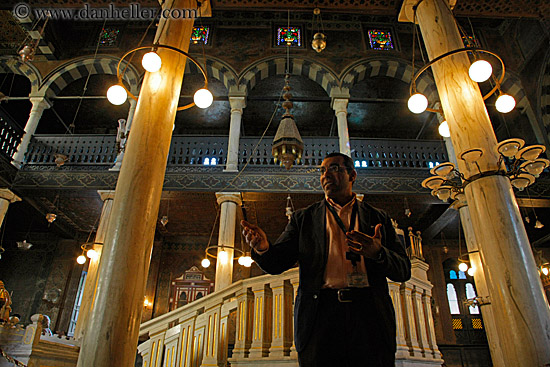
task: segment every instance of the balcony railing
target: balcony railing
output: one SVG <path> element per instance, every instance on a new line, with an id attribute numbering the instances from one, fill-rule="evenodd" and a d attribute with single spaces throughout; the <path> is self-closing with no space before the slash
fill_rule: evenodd
<path id="1" fill-rule="evenodd" d="M 7 114 L 0 109 L 0 153 L 9 160 L 11 161 L 22 138 L 24 133 L 24 130 L 16 124 L 12 118 Z"/>
<path id="2" fill-rule="evenodd" d="M 47 165 L 54 166 L 56 154 L 62 154 L 68 157 L 65 166 L 111 167 L 115 162 L 118 152 L 115 136 L 105 135 L 76 135 L 60 136 L 34 135 L 26 155 L 27 166 Z M 352 157 L 357 168 L 394 168 L 425 169 L 447 160 L 447 153 L 440 141 L 360 139 L 351 139 Z M 211 137 L 205 136 L 173 136 L 171 143 L 167 165 L 168 169 L 184 166 L 224 166 L 226 162 L 228 137 L 224 136 Z M 261 142 L 258 137 L 240 138 L 239 147 L 239 163 L 240 167 L 247 163 L 252 167 L 276 167 L 271 152 L 272 137 L 265 137 Z M 304 138 L 304 151 L 302 159 L 296 166 L 305 168 L 318 166 L 326 154 L 339 150 L 338 139 L 331 137 L 324 138 Z"/>

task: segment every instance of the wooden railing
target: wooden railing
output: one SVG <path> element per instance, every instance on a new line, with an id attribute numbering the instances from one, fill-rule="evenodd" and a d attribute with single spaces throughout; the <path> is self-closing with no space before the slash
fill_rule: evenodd
<path id="1" fill-rule="evenodd" d="M 230 286 L 168 313 L 141 324 L 140 335 L 150 337 L 137 348 L 143 359 L 143 367 L 180 367 L 225 366 L 229 363 L 233 366 L 257 366 L 267 364 L 271 366 L 297 366 L 297 356 L 293 344 L 293 302 L 298 286 L 298 269 L 294 268 L 278 276 L 266 275 L 239 281 Z M 441 366 L 442 360 L 436 342 L 431 306 L 431 285 L 426 276 L 428 265 L 418 259 L 412 259 L 412 279 L 404 283 L 388 282 L 391 296 L 396 311 L 397 329 L 397 349 L 396 358 L 399 364 L 409 360 L 416 366 Z"/>
<path id="2" fill-rule="evenodd" d="M 11 161 L 22 138 L 24 133 L 24 130 L 16 124 L 14 120 L 6 113 L 0 109 L 0 154 L 1 154 L 10 161 Z"/>
<path id="3" fill-rule="evenodd" d="M 444 146 L 438 141 L 358 139 L 351 139 L 352 157 L 358 170 L 367 169 L 394 168 L 425 169 L 447 160 L 447 156 Z M 114 135 L 74 135 L 60 136 L 34 135 L 27 151 L 25 163 L 30 166 L 43 165 L 55 165 L 55 154 L 62 154 L 69 157 L 64 166 L 102 166 L 109 167 L 114 164 L 118 151 Z M 171 143 L 167 165 L 168 169 L 181 166 L 223 167 L 226 163 L 228 137 L 224 136 L 209 137 L 205 136 L 173 136 Z M 239 163 L 240 167 L 247 163 L 252 167 L 277 167 L 271 154 L 272 137 L 266 137 L 260 141 L 258 137 L 240 138 L 239 153 Z M 314 167 L 319 165 L 326 154 L 339 150 L 338 139 L 333 137 L 324 138 L 304 138 L 304 150 L 301 162 L 295 165 L 299 167 Z"/>

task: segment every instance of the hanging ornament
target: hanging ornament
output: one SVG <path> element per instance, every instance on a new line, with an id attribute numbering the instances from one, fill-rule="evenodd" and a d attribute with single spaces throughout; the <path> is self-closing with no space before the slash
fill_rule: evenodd
<path id="1" fill-rule="evenodd" d="M 290 221 L 294 211 L 294 207 L 290 195 L 288 195 L 287 200 L 285 215 L 287 216 L 289 223 Z"/>
<path id="2" fill-rule="evenodd" d="M 276 164 L 278 160 L 281 166 L 285 166 L 288 171 L 294 163 L 294 162 L 299 163 L 302 156 L 304 144 L 294 120 L 293 116 L 290 112 L 294 104 L 289 100 L 293 97 L 290 92 L 291 88 L 289 84 L 290 75 L 286 73 L 283 98 L 285 99 L 282 105 L 286 112 L 283 115 L 278 129 L 273 140 L 272 153 Z"/>
<path id="3" fill-rule="evenodd" d="M 56 220 L 57 216 L 56 214 L 52 213 L 47 213 L 45 217 L 47 221 L 51 224 L 52 223 Z"/>
<path id="4" fill-rule="evenodd" d="M 26 63 L 28 61 L 33 61 L 35 52 L 35 50 L 32 46 L 26 45 L 18 52 L 19 57 L 20 55 L 21 61 L 22 63 Z"/>
<path id="5" fill-rule="evenodd" d="M 312 47 L 315 51 L 319 53 L 323 51 L 326 47 L 326 37 L 324 33 L 324 28 L 322 22 L 322 18 L 320 14 L 321 13 L 319 8 L 315 8 L 313 12 L 312 28 L 316 28 L 317 30 L 313 37 L 312 43 Z"/>
<path id="6" fill-rule="evenodd" d="M 164 226 L 166 226 L 166 225 L 169 221 L 168 217 L 169 216 L 165 215 L 160 219 L 160 223 Z"/>

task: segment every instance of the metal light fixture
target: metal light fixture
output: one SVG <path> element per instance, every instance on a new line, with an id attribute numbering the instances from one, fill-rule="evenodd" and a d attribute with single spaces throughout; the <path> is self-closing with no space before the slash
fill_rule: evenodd
<path id="1" fill-rule="evenodd" d="M 290 100 L 292 96 L 290 92 L 291 88 L 289 84 L 290 75 L 286 73 L 283 98 L 285 99 L 282 105 L 286 112 L 284 114 L 274 138 L 272 148 L 272 153 L 275 163 L 279 161 L 281 166 L 284 166 L 288 171 L 294 163 L 294 162 L 299 163 L 302 156 L 304 144 L 294 120 L 293 116 L 290 112 L 293 106 L 293 104 Z"/>
<path id="2" fill-rule="evenodd" d="M 50 13 L 46 11 L 46 18 L 37 38 L 34 44 L 26 44 L 22 49 L 18 51 L 18 54 L 21 59 L 22 64 L 28 61 L 33 61 L 37 48 L 38 50 L 39 43 L 44 33 L 45 28 L 50 18 Z"/>
<path id="3" fill-rule="evenodd" d="M 324 27 L 322 21 L 321 12 L 319 8 L 315 8 L 313 12 L 312 27 L 312 31 L 317 24 L 317 30 L 313 37 L 312 43 L 312 47 L 315 51 L 319 53 L 323 51 L 326 47 L 326 37 L 324 33 Z"/>
<path id="4" fill-rule="evenodd" d="M 22 241 L 20 241 L 16 242 L 18 248 L 22 250 L 28 250 L 34 245 L 24 240 Z"/>
<path id="5" fill-rule="evenodd" d="M 88 242 L 81 245 L 82 252 L 80 256 L 78 256 L 76 260 L 78 264 L 84 264 L 86 261 L 86 257 L 94 261 L 98 260 L 99 256 L 99 253 L 93 248 L 96 246 L 102 246 L 103 244 L 104 243 L 96 242 Z"/>
<path id="6" fill-rule="evenodd" d="M 127 56 L 137 51 L 145 49 L 150 49 L 154 50 L 145 55 L 141 63 L 147 71 L 154 73 L 159 70 L 162 64 L 162 60 L 156 52 L 159 48 L 171 50 L 186 56 L 190 60 L 198 67 L 202 74 L 204 79 L 204 86 L 195 93 L 194 98 L 194 102 L 177 108 L 178 111 L 184 110 L 196 106 L 200 108 L 207 108 L 213 103 L 213 97 L 211 93 L 208 89 L 208 80 L 206 72 L 203 66 L 195 59 L 186 52 L 175 47 L 161 44 L 155 44 L 151 46 L 136 47 L 124 54 L 117 65 L 117 75 L 118 83 L 110 87 L 107 92 L 107 98 L 112 104 L 121 105 L 126 101 L 128 96 L 137 101 L 137 97 L 132 94 L 125 86 L 122 80 L 125 68 L 121 74 L 120 67 L 122 62 Z"/>

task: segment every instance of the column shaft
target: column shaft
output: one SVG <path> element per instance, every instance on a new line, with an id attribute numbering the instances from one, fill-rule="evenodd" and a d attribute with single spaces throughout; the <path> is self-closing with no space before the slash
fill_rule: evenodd
<path id="1" fill-rule="evenodd" d="M 347 111 L 348 99 L 333 99 L 333 109 L 335 110 L 335 114 L 337 118 L 337 122 L 339 141 L 340 153 L 347 154 L 345 155 L 351 156 L 351 152 L 347 120 Z"/>
<path id="2" fill-rule="evenodd" d="M 218 242 L 218 257 L 216 265 L 215 291 L 223 289 L 232 284 L 233 263 L 234 255 L 233 246 L 234 246 L 237 205 L 241 204 L 240 193 L 216 193 L 217 200 L 220 205 L 220 220 Z M 227 261 L 223 262 L 219 256 L 222 244 L 227 254 Z"/>
<path id="3" fill-rule="evenodd" d="M 231 116 L 227 155 L 227 159 L 225 169 L 225 171 L 232 172 L 238 172 L 239 143 L 241 124 L 243 110 L 246 106 L 246 97 L 229 97 L 231 108 Z"/>
<path id="4" fill-rule="evenodd" d="M 154 73 L 146 72 L 140 93 L 125 156 L 118 179 L 109 227 L 105 237 L 105 251 L 103 255 L 108 261 L 101 261 L 98 289 L 90 317 L 91 327 L 85 331 L 77 366 L 82 367 L 129 367 L 134 365 L 147 275 L 164 177 L 173 124 L 180 94 L 186 57 L 174 51 L 159 49 L 158 53 L 162 60 L 162 68 Z M 161 18 L 157 38 L 159 43 L 174 46 L 184 51 L 188 50 L 194 19 Z M 165 1 L 163 9 L 196 9 L 196 2 L 187 0 Z"/>
<path id="5" fill-rule="evenodd" d="M 94 297 L 97 289 L 97 282 L 99 275 L 99 268 L 102 257 L 102 253 L 104 249 L 104 245 L 98 245 L 100 244 L 104 244 L 108 223 L 112 208 L 114 196 L 114 191 L 102 191 L 98 191 L 103 201 L 103 207 L 96 234 L 94 241 L 97 245 L 92 246 L 98 255 L 97 259 L 91 259 L 88 268 L 88 272 L 83 293 L 77 321 L 74 334 L 74 338 L 78 340 L 82 338 L 84 334 L 84 330 L 88 327 L 87 323 L 93 306 Z"/>
<path id="6" fill-rule="evenodd" d="M 505 366 L 538 366 L 550 363 L 550 315 L 527 236 L 509 180 L 502 176 L 489 176 L 474 181 L 466 187 L 465 192 L 470 211 L 474 232 L 479 245 L 481 260 L 485 267 L 491 300 L 495 314 L 497 332 L 500 342 L 500 351 L 503 355 Z M 496 138 L 478 86 L 468 77 L 469 59 L 464 52 L 445 58 L 434 64 L 432 68 L 444 113 L 448 122 L 453 145 L 458 155 L 470 148 L 481 148 L 485 152 L 478 162 L 481 172 L 499 170 L 498 156 L 494 149 Z M 444 0 L 424 0 L 417 7 L 417 18 L 430 59 L 463 47 L 461 36 L 449 6 Z M 467 179 L 479 172 L 476 165 L 459 160 L 458 167 Z M 404 14 L 411 21 L 412 6 L 418 3 L 413 0 L 405 0 L 400 17 Z"/>
<path id="7" fill-rule="evenodd" d="M 30 99 L 32 106 L 24 131 L 25 131 L 22 139 L 13 158 L 12 164 L 19 168 L 23 165 L 24 161 L 24 157 L 26 153 L 31 139 L 36 130 L 38 124 L 43 113 L 44 109 L 51 107 L 51 103 L 44 97 L 31 97 Z"/>

